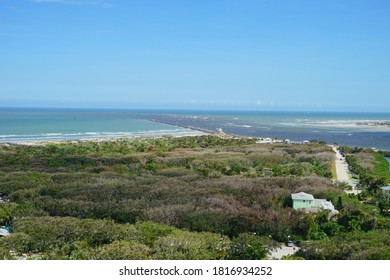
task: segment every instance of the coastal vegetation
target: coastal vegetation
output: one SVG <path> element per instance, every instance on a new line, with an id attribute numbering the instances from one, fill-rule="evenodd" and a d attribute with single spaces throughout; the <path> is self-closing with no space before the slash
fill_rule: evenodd
<path id="1" fill-rule="evenodd" d="M 388 215 L 390 210 L 390 197 L 384 194 L 381 188 L 382 187 L 390 184 L 390 175 L 389 162 L 387 161 L 383 152 L 376 152 L 370 149 L 355 148 L 349 147 L 342 147 L 342 151 L 346 154 L 346 159 L 349 164 L 351 171 L 354 172 L 359 179 L 362 191 L 359 195 L 359 198 L 362 202 L 377 205 L 380 212 L 384 215 Z"/>
<path id="2" fill-rule="evenodd" d="M 265 259 L 270 251 L 289 239 L 302 244 L 301 257 L 306 259 L 357 258 L 389 258 L 384 252 L 375 251 L 377 234 L 390 234 L 390 219 L 385 211 L 377 211 L 378 205 L 361 203 L 358 197 L 346 194 L 342 185 L 333 181 L 334 154 L 331 148 L 323 143 L 315 142 L 303 145 L 271 144 L 256 144 L 254 139 L 241 137 L 208 136 L 172 138 L 168 137 L 94 142 L 86 141 L 39 145 L 3 145 L 0 149 L 0 191 L 10 202 L 0 202 L 0 225 L 13 227 L 13 234 L 0 238 L 0 258 L 73 259 Z M 326 211 L 309 214 L 292 209 L 291 194 L 301 191 L 332 201 L 340 213 L 333 217 Z M 354 247 L 342 246 L 337 250 L 353 250 L 339 253 L 320 249 L 339 242 L 358 244 Z M 382 174 L 374 162 L 371 170 L 360 161 L 356 161 L 356 168 L 367 168 L 367 174 Z M 381 238 L 381 246 L 389 246 L 387 238 Z M 365 240 L 365 246 L 358 246 L 359 240 Z M 372 153 L 375 160 L 379 155 Z"/>
<path id="3" fill-rule="evenodd" d="M 390 183 L 390 176 L 389 163 L 382 152 L 376 152 L 371 149 L 366 149 L 355 147 L 342 147 L 341 150 L 346 155 L 346 159 L 350 167 L 351 171 L 358 175 L 360 180 L 364 187 L 367 187 L 375 190 L 379 187 Z"/>

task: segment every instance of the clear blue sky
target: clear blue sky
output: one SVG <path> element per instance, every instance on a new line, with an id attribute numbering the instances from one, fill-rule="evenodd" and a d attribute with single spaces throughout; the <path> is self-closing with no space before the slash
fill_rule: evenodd
<path id="1" fill-rule="evenodd" d="M 390 1 L 356 0 L 185 0 L 0 0 L 0 107 L 87 107 L 142 108 L 239 109 L 268 110 L 311 110 L 390 111 Z"/>

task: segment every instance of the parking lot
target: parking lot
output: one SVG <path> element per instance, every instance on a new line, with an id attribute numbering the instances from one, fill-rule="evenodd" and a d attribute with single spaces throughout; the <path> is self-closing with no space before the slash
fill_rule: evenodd
<path id="1" fill-rule="evenodd" d="M 281 244 L 281 248 L 278 248 L 272 251 L 271 250 L 270 258 L 273 259 L 279 259 L 283 257 L 283 256 L 292 255 L 298 251 L 299 251 L 300 248 L 296 246 L 289 247 L 284 244 Z"/>

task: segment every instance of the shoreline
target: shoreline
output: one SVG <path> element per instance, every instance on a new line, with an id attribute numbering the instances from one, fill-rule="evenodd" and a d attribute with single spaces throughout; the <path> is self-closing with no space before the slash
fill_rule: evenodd
<path id="1" fill-rule="evenodd" d="M 213 131 L 205 129 L 198 129 L 194 127 L 186 126 L 181 126 L 196 131 L 204 133 L 202 134 L 189 133 L 183 134 L 170 134 L 152 135 L 148 135 L 128 137 L 116 137 L 94 138 L 65 139 L 42 140 L 32 141 L 4 142 L 0 142 L 0 148 L 4 147 L 15 146 L 42 146 L 49 145 L 72 144 L 77 144 L 89 142 L 95 143 L 99 143 L 121 141 L 132 141 L 154 139 L 169 138 L 192 137 L 199 137 L 207 135 L 212 135 L 217 136 L 223 138 L 252 138 L 257 139 L 256 144 L 280 144 L 282 143 L 292 145 L 299 145 L 306 144 L 310 141 L 290 141 L 286 142 L 288 139 L 283 140 L 283 139 L 267 137 L 256 137 L 246 136 L 231 134 L 226 133 L 222 131 Z M 371 149 L 380 152 L 388 152 L 390 151 L 371 148 L 367 148 L 361 147 L 364 149 Z M 329 147 L 334 145 L 328 144 Z"/>
<path id="2" fill-rule="evenodd" d="M 156 139 L 160 138 L 179 137 L 193 137 L 206 135 L 208 134 L 194 134 L 188 133 L 190 134 L 183 134 L 179 135 L 171 134 L 165 134 L 157 136 L 155 135 L 146 136 L 123 137 L 117 137 L 95 138 L 87 138 L 73 139 L 39 140 L 35 141 L 17 142 L 6 142 L 0 143 L 0 147 L 5 146 L 19 145 L 22 146 L 41 146 L 51 144 L 68 144 L 66 143 L 76 144 L 84 142 L 92 142 L 97 143 L 110 142 L 124 140 L 129 140 L 127 141 L 135 140 L 139 140 Z"/>
<path id="3" fill-rule="evenodd" d="M 98 132 L 98 137 L 84 137 L 84 134 L 80 133 L 80 138 L 67 138 L 65 133 L 64 138 L 56 139 L 40 139 L 24 141 L 8 141 L 0 142 L 0 147 L 16 145 L 27 146 L 39 146 L 53 144 L 62 144 L 71 143 L 75 144 L 85 142 L 93 142 L 98 143 L 125 140 L 130 141 L 135 140 L 177 137 L 186 137 L 208 135 L 214 135 L 225 138 L 252 138 L 257 139 L 256 144 L 275 144 L 279 143 L 292 144 L 306 144 L 309 140 L 299 141 L 292 141 L 288 139 L 278 138 L 266 136 L 256 136 L 242 135 L 224 132 L 221 128 L 216 128 L 215 130 L 183 124 L 172 121 L 164 121 L 154 118 L 148 118 L 147 120 L 152 122 L 169 125 L 178 128 L 188 129 L 188 131 L 178 133 L 174 131 L 170 132 L 165 131 L 160 134 L 155 131 L 144 131 L 145 134 L 139 135 L 140 132 Z M 387 149 L 378 149 L 371 147 L 361 147 L 367 149 L 373 149 L 384 152 L 389 152 Z M 115 136 L 116 133 L 123 133 L 129 135 L 121 135 Z M 113 134 L 105 138 L 104 134 Z M 88 132 L 84 133 L 88 135 Z M 316 139 L 318 141 L 322 140 Z"/>
<path id="4" fill-rule="evenodd" d="M 301 123 L 302 126 L 311 127 L 323 128 L 338 129 L 353 129 L 358 131 L 371 132 L 390 132 L 390 122 L 388 121 L 364 120 L 366 121 L 355 120 L 347 121 L 333 121 L 315 122 Z"/>
<path id="5" fill-rule="evenodd" d="M 95 138 L 91 137 L 89 138 L 59 139 L 38 140 L 26 141 L 4 142 L 0 142 L 0 147 L 5 146 L 17 145 L 28 146 L 39 146 L 51 144 L 62 144 L 71 143 L 76 144 L 82 142 L 93 142 L 98 143 L 115 141 L 124 140 L 141 140 L 162 138 L 177 137 L 193 137 L 207 135 L 214 135 L 222 137 L 240 137 L 247 138 L 247 136 L 236 135 L 234 134 L 229 134 L 222 131 L 215 131 L 198 127 L 177 124 L 168 122 L 164 122 L 156 119 L 147 119 L 150 121 L 158 123 L 170 125 L 179 128 L 183 128 L 191 130 L 187 133 L 163 133 L 160 135 L 147 135 L 147 134 L 140 136 L 123 136 L 99 137 Z"/>
<path id="6" fill-rule="evenodd" d="M 175 137 L 207 134 L 216 135 L 225 135 L 223 137 L 248 137 L 255 138 L 264 143 L 272 143 L 281 140 L 291 144 L 315 140 L 330 143 L 336 143 L 343 146 L 353 146 L 376 149 L 390 153 L 390 130 L 390 115 L 360 115 L 328 114 L 308 115 L 284 113 L 270 114 L 266 113 L 250 114 L 239 112 L 235 114 L 205 112 L 179 112 L 143 111 L 108 111 L 101 112 L 93 111 L 87 113 L 76 111 L 71 111 L 58 114 L 37 111 L 37 113 L 15 111 L 11 116 L 3 115 L 4 123 L 0 137 L 0 145 L 15 144 L 31 145 L 42 142 L 59 143 L 66 141 L 108 141 L 114 139 L 128 139 L 144 137 L 157 137 L 164 136 Z M 32 117 L 32 128 L 25 129 L 24 118 L 27 122 Z M 40 113 L 43 119 L 35 119 Z M 54 121 L 50 119 L 54 117 Z"/>
<path id="7" fill-rule="evenodd" d="M 84 137 L 80 135 L 80 138 L 68 138 L 64 137 L 63 139 L 41 139 L 26 141 L 16 141 L 0 142 L 0 147 L 14 145 L 35 146 L 51 144 L 75 143 L 84 142 L 107 142 L 120 140 L 147 139 L 159 138 L 168 137 L 183 137 L 200 136 L 210 134 L 217 134 L 219 133 L 210 130 L 199 128 L 187 126 L 181 126 L 174 124 L 160 121 L 156 120 L 149 120 L 158 123 L 171 125 L 178 128 L 184 128 L 190 130 L 187 132 L 178 133 L 173 131 L 171 133 L 167 132 L 164 132 L 160 134 L 153 131 L 148 131 L 143 135 L 136 135 L 140 132 L 125 132 L 129 134 L 128 136 L 122 135 L 118 136 L 96 137 Z M 98 132 L 102 134 L 110 132 L 108 132 Z M 113 131 L 112 134 L 116 134 Z M 135 135 L 129 135 L 133 133 Z"/>

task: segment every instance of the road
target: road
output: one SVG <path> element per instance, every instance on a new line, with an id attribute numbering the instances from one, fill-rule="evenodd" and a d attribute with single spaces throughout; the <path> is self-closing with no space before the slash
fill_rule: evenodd
<path id="1" fill-rule="evenodd" d="M 337 180 L 340 182 L 344 182 L 351 186 L 352 186 L 352 191 L 345 191 L 348 193 L 353 193 L 356 195 L 362 191 L 356 189 L 356 185 L 358 184 L 358 180 L 352 178 L 351 174 L 349 170 L 348 164 L 345 159 L 345 157 L 341 155 L 341 154 L 335 145 L 330 145 L 336 154 L 335 156 L 336 172 Z"/>

